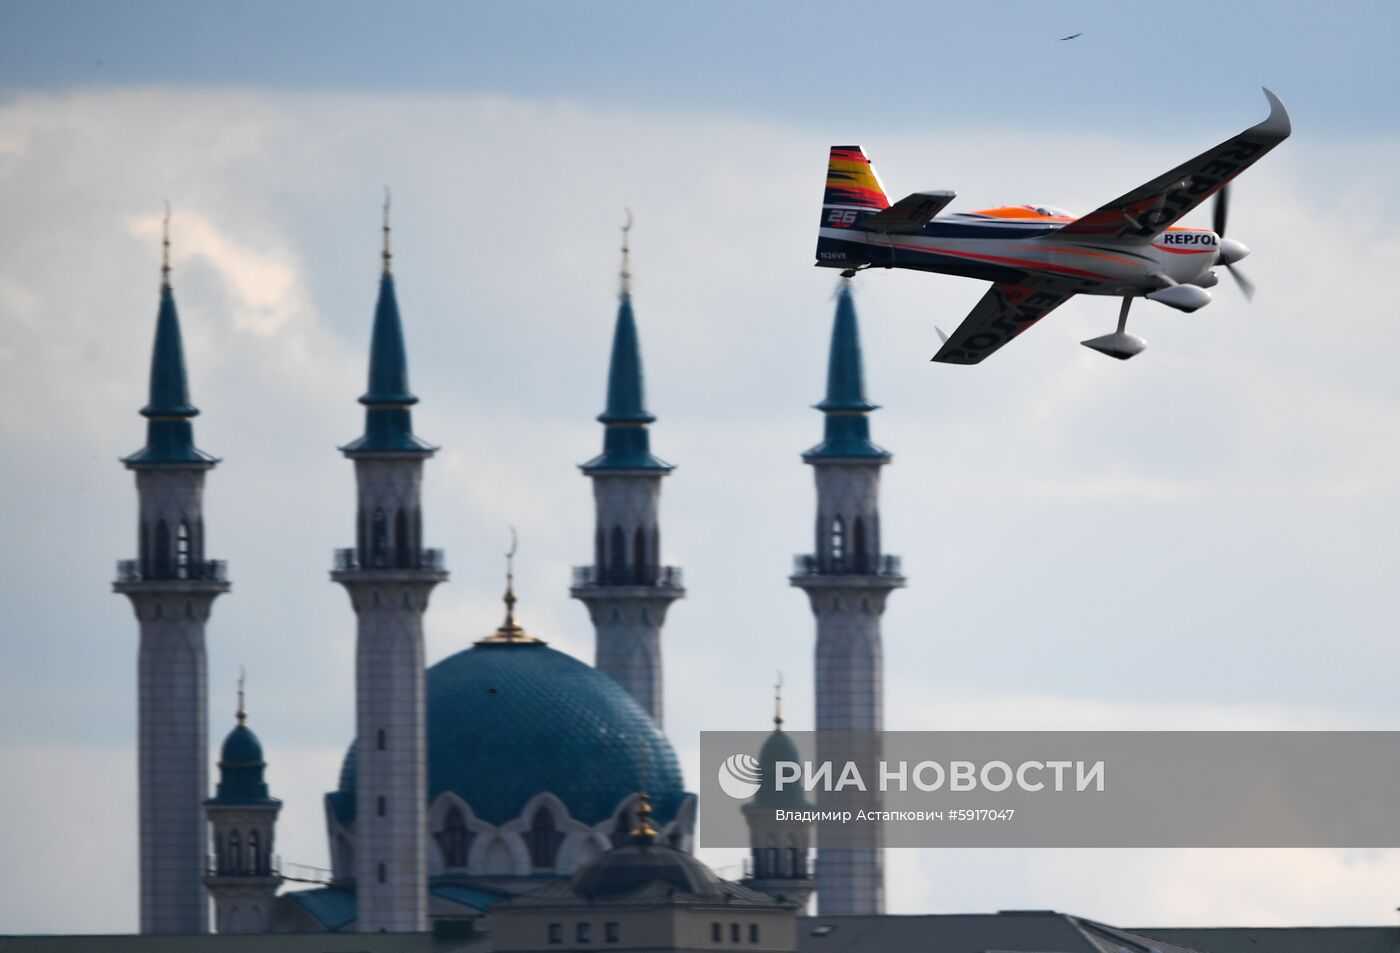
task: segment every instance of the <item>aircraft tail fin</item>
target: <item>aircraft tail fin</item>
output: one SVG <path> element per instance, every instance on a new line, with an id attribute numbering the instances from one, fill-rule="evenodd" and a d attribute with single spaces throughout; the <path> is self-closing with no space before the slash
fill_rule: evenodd
<path id="1" fill-rule="evenodd" d="M 873 166 L 859 145 L 831 146 L 819 229 L 849 229 L 857 227 L 862 220 L 890 207 L 889 199 Z M 863 262 L 851 244 L 823 233 L 818 237 L 817 264 L 821 266 L 848 268 Z"/>

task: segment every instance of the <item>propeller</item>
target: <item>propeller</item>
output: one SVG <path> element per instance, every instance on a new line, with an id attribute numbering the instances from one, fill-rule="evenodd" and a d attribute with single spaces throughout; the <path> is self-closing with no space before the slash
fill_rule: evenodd
<path id="1" fill-rule="evenodd" d="M 1242 243 L 1235 240 L 1224 238 L 1228 216 L 1230 184 L 1227 184 L 1216 193 L 1213 215 L 1213 229 L 1219 238 L 1218 258 L 1220 262 L 1236 282 L 1247 300 L 1252 301 L 1255 291 L 1255 286 L 1234 264 L 1249 254 L 1249 249 Z"/>

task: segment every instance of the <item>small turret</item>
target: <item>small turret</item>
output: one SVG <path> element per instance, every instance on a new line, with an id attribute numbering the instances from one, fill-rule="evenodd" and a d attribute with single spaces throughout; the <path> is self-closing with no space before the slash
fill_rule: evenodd
<path id="1" fill-rule="evenodd" d="M 240 673 L 236 725 L 224 740 L 219 765 L 220 777 L 215 796 L 204 802 L 214 847 L 213 862 L 204 881 L 215 903 L 217 932 L 242 934 L 266 932 L 270 921 L 274 896 L 282 881 L 275 859 L 275 824 L 283 802 L 269 796 L 264 774 L 266 766 L 260 741 L 246 723 L 243 677 Z"/>
<path id="2" fill-rule="evenodd" d="M 774 690 L 774 730 L 762 745 L 758 757 L 763 781 L 752 800 L 742 808 L 750 833 L 749 875 L 743 882 L 746 886 L 805 905 L 815 887 L 809 862 L 810 846 L 810 828 L 806 825 L 783 824 L 775 820 L 776 810 L 804 812 L 812 810 L 814 805 L 807 800 L 800 785 L 789 784 L 778 790 L 776 765 L 780 762 L 802 763 L 796 743 L 783 729 L 781 698 L 782 679 L 780 674 Z"/>

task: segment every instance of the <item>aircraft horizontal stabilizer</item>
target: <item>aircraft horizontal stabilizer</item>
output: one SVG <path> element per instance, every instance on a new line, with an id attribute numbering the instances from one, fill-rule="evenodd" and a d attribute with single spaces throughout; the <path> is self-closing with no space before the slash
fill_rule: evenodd
<path id="1" fill-rule="evenodd" d="M 955 192 L 944 190 L 912 193 L 891 206 L 863 220 L 856 226 L 859 230 L 895 234 L 911 234 L 920 232 L 924 226 L 949 204 L 955 196 Z"/>

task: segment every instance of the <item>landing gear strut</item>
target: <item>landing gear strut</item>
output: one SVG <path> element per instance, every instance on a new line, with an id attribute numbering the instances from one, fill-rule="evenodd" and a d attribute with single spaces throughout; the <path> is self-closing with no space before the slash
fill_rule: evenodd
<path id="1" fill-rule="evenodd" d="M 1132 296 L 1123 296 L 1116 332 L 1080 342 L 1085 346 L 1120 360 L 1127 360 L 1145 349 L 1147 342 L 1142 338 L 1125 331 L 1128 313 L 1133 299 Z"/>

